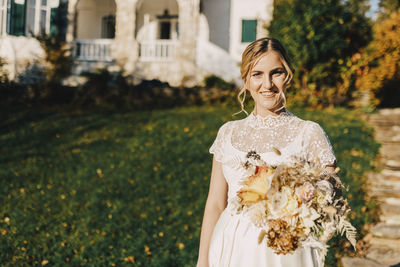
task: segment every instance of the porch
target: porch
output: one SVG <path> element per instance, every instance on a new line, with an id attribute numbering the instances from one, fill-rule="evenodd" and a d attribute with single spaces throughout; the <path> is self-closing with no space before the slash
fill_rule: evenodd
<path id="1" fill-rule="evenodd" d="M 84 71 L 91 71 L 100 66 L 115 66 L 141 79 L 159 79 L 178 86 L 182 80 L 191 81 L 197 78 L 195 62 L 196 58 L 197 16 L 199 14 L 200 0 L 73 0 L 68 0 L 68 30 L 65 38 L 72 48 L 72 54 L 75 60 L 74 71 L 78 75 Z"/>
<path id="2" fill-rule="evenodd" d="M 161 3 L 156 0 L 141 0 L 131 1 L 134 5 L 136 16 L 127 18 L 123 12 L 126 8 L 123 6 L 129 1 L 107 0 L 79 0 L 71 9 L 75 12 L 74 16 L 75 26 L 73 32 L 73 56 L 78 61 L 99 61 L 110 62 L 116 60 L 120 55 L 121 50 L 130 51 L 129 59 L 144 62 L 170 62 L 174 60 L 175 56 L 176 48 L 179 43 L 179 8 L 176 0 L 166 0 Z M 127 23 L 133 23 L 133 29 L 134 36 L 129 42 L 123 32 L 117 30 L 121 28 L 123 22 L 124 31 Z"/>
<path id="3" fill-rule="evenodd" d="M 73 55 L 75 60 L 82 61 L 97 61 L 112 62 L 115 58 L 112 54 L 112 46 L 115 41 L 112 39 L 87 39 L 85 40 L 75 40 L 73 47 Z M 178 41 L 174 40 L 149 40 L 140 42 L 139 41 L 138 60 L 142 62 L 170 62 L 174 60 L 175 56 L 176 47 L 178 46 Z"/>

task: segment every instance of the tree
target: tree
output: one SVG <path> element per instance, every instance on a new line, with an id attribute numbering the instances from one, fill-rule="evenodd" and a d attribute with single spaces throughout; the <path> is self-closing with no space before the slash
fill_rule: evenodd
<path id="1" fill-rule="evenodd" d="M 294 79 L 294 90 L 295 98 L 313 106 L 323 106 L 340 103 L 348 98 L 348 86 L 341 86 L 344 82 L 341 73 L 352 56 L 360 49 L 369 43 L 371 39 L 371 21 L 364 15 L 367 9 L 366 1 L 321 0 L 279 0 L 274 3 L 273 19 L 268 28 L 270 36 L 278 39 L 283 43 L 292 59 L 296 72 Z"/>
<path id="2" fill-rule="evenodd" d="M 400 8 L 400 0 L 380 0 L 379 4 L 380 10 L 380 12 L 379 17 L 382 19 L 389 16 L 390 14 Z"/>
<path id="3" fill-rule="evenodd" d="M 360 66 L 357 71 L 358 75 L 356 83 L 356 87 L 360 91 L 370 92 L 372 105 L 383 104 L 391 106 L 396 106 L 400 105 L 398 98 L 400 91 L 400 7 L 396 12 L 392 12 L 386 16 L 382 16 L 374 26 L 374 38 L 368 47 L 364 50 L 359 64 Z"/>

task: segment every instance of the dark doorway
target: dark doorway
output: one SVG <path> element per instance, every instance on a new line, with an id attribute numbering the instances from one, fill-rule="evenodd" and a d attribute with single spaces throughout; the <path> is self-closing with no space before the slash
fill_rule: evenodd
<path id="1" fill-rule="evenodd" d="M 171 23 L 169 22 L 161 22 L 160 25 L 160 39 L 171 39 Z"/>

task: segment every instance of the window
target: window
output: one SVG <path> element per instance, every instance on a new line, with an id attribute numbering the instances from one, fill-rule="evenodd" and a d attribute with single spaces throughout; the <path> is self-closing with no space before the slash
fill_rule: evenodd
<path id="1" fill-rule="evenodd" d="M 179 33 L 178 22 L 178 15 L 176 15 L 170 14 L 168 9 L 165 9 L 163 14 L 162 15 L 158 15 L 156 16 L 158 20 L 158 38 L 160 39 L 169 40 L 173 40 L 177 39 Z"/>
<path id="2" fill-rule="evenodd" d="M 24 3 L 20 1 L 10 0 L 0 0 L 0 36 L 8 34 L 13 35 L 24 35 L 25 17 L 25 7 Z"/>
<path id="3" fill-rule="evenodd" d="M 0 0 L 0 36 L 7 34 L 19 36 L 20 35 L 36 35 L 44 33 L 49 34 L 54 30 L 54 25 L 52 25 L 51 21 L 59 4 L 59 0 Z"/>
<path id="4" fill-rule="evenodd" d="M 101 38 L 114 38 L 115 36 L 115 17 L 114 15 L 110 15 L 102 18 L 102 29 Z"/>
<path id="5" fill-rule="evenodd" d="M 58 1 L 36 0 L 27 0 L 26 15 L 26 34 L 31 35 L 48 34 L 52 31 L 54 31 L 54 27 L 51 24 L 52 15 L 54 19 L 54 12 L 53 7 L 58 7 Z"/>
<path id="6" fill-rule="evenodd" d="M 49 33 L 50 23 L 50 7 L 47 6 L 47 0 L 42 0 L 41 3 L 42 1 L 40 8 L 40 13 L 39 30 L 40 34 L 42 34 Z"/>
<path id="7" fill-rule="evenodd" d="M 257 20 L 242 20 L 242 39 L 241 41 L 242 43 L 251 42 L 255 41 L 257 37 Z"/>
<path id="8" fill-rule="evenodd" d="M 27 3 L 26 22 L 26 34 L 29 35 L 34 35 L 36 32 L 35 26 L 36 8 L 36 0 L 28 0 Z"/>

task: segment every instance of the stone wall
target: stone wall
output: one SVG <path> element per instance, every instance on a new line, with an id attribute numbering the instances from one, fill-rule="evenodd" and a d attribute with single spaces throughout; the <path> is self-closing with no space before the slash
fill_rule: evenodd
<path id="1" fill-rule="evenodd" d="M 368 175 L 369 185 L 369 195 L 378 201 L 380 208 L 380 222 L 371 229 L 369 234 L 364 238 L 369 242 L 370 246 L 367 251 L 365 258 L 344 258 L 342 261 L 344 267 L 362 267 L 366 266 L 377 267 L 400 266 L 400 108 L 394 109 L 381 109 L 378 113 L 367 116 L 366 119 L 374 128 L 375 132 L 375 139 L 381 144 L 379 160 L 379 167 L 380 171 L 376 173 L 371 173 Z"/>

